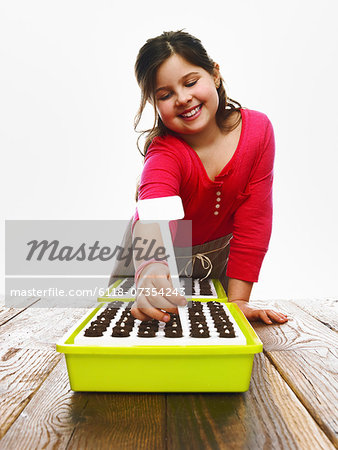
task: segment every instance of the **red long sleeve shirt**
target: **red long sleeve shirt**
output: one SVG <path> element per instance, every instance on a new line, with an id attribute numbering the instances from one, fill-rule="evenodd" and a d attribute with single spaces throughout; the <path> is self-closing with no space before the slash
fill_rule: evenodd
<path id="1" fill-rule="evenodd" d="M 261 112 L 241 108 L 242 120 L 242 128 L 239 143 L 232 158 L 213 181 L 209 178 L 201 160 L 195 151 L 182 139 L 170 135 L 155 138 L 148 149 L 146 156 L 139 189 L 139 200 L 177 195 L 181 197 L 185 214 L 184 219 L 192 221 L 192 245 L 198 245 L 221 237 L 233 232 L 233 237 L 230 243 L 229 259 L 226 273 L 228 277 L 254 282 L 258 281 L 260 269 L 269 244 L 272 228 L 272 192 L 275 145 L 273 128 L 267 116 Z M 139 219 L 136 208 L 133 224 Z"/>

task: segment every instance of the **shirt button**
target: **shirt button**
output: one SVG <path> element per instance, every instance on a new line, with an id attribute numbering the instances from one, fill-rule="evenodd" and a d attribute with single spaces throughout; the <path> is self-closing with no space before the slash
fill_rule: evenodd
<path id="1" fill-rule="evenodd" d="M 221 198 L 219 197 L 217 197 L 216 201 L 219 202 L 221 201 Z"/>
<path id="2" fill-rule="evenodd" d="M 215 205 L 216 208 L 220 208 L 220 205 L 218 204 Z"/>
<path id="3" fill-rule="evenodd" d="M 221 195 L 221 193 L 222 192 L 218 191 L 216 193 L 217 196 Z"/>
<path id="4" fill-rule="evenodd" d="M 214 215 L 218 215 L 219 213 L 220 212 L 216 211 L 215 210 Z"/>

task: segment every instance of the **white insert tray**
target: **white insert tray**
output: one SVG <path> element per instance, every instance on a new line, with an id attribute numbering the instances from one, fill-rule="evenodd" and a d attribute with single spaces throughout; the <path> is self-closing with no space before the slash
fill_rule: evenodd
<path id="1" fill-rule="evenodd" d="M 84 328 L 80 332 L 75 338 L 74 344 L 78 345 L 95 346 L 111 346 L 115 347 L 134 346 L 156 346 L 161 345 L 169 346 L 212 345 L 246 345 L 246 339 L 227 307 L 226 303 L 217 302 L 222 308 L 231 322 L 235 332 L 235 337 L 220 337 L 213 320 L 206 302 L 199 302 L 202 306 L 202 311 L 205 317 L 209 331 L 210 337 L 202 337 L 196 338 L 190 336 L 190 323 L 188 313 L 188 305 L 183 307 L 178 307 L 179 317 L 182 328 L 182 337 L 174 338 L 165 337 L 164 330 L 166 323 L 162 322 L 158 322 L 159 327 L 155 337 L 141 337 L 137 336 L 139 327 L 143 322 L 135 318 L 134 324 L 129 337 L 112 337 L 112 332 L 114 327 L 128 307 L 131 308 L 132 302 L 123 302 L 126 303 L 119 307 L 117 313 L 110 323 L 106 331 L 103 332 L 103 336 L 95 337 L 91 337 L 85 336 L 85 332 L 108 305 L 104 305 Z"/>

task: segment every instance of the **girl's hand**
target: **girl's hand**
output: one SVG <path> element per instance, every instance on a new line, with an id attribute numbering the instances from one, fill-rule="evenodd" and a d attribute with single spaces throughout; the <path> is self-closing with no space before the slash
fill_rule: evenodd
<path id="1" fill-rule="evenodd" d="M 177 305 L 183 306 L 187 304 L 185 297 L 175 293 L 170 277 L 170 273 L 168 265 L 157 263 L 147 265 L 141 272 L 136 289 L 136 298 L 131 310 L 131 314 L 136 318 L 142 321 L 154 319 L 161 321 L 168 322 L 171 318 L 166 312 L 178 314 Z"/>
<path id="2" fill-rule="evenodd" d="M 249 305 L 248 301 L 240 300 L 235 300 L 230 303 L 236 303 L 249 321 L 261 321 L 267 324 L 271 324 L 275 322 L 280 324 L 284 323 L 288 321 L 287 315 L 268 309 L 259 309 Z"/>

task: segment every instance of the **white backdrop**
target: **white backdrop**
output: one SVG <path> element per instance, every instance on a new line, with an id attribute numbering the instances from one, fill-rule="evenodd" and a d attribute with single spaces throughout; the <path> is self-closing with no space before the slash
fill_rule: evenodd
<path id="1" fill-rule="evenodd" d="M 134 212 L 136 179 L 142 169 L 142 158 L 137 149 L 133 122 L 140 96 L 133 69 L 137 52 L 147 39 L 165 31 L 183 28 L 201 39 L 211 57 L 218 62 L 230 96 L 246 107 L 266 113 L 274 126 L 276 141 L 273 230 L 269 251 L 263 263 L 259 282 L 254 285 L 252 299 L 266 299 L 324 297 L 332 298 L 338 295 L 337 276 L 337 217 L 338 171 L 337 54 L 338 35 L 336 24 L 337 4 L 335 0 L 308 1 L 234 0 L 185 2 L 173 0 L 165 4 L 154 0 L 138 2 L 93 1 L 31 1 L 0 2 L 0 93 L 1 199 L 1 253 L 5 249 L 4 219 L 128 219 Z M 2 258 L 0 291 L 4 293 L 4 258 Z M 152 117 L 149 110 L 142 123 L 144 127 L 152 125 Z"/>

